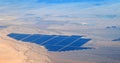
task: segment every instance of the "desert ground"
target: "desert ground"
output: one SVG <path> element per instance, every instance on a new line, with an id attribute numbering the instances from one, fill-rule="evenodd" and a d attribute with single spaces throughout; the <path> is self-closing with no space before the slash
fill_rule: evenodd
<path id="1" fill-rule="evenodd" d="M 20 42 L 10 38 L 4 35 L 4 33 L 0 33 L 1 37 L 0 35 L 0 63 L 52 63 L 51 59 L 50 59 L 46 49 L 42 46 L 39 46 L 35 44 L 25 43 Z"/>
<path id="2" fill-rule="evenodd" d="M 59 0 L 28 0 L 30 1 L 24 0 L 0 0 L 0 63 L 120 63 L 120 40 L 115 40 L 120 38 L 120 0 L 68 0 L 64 2 L 65 1 Z M 35 43 L 19 41 L 7 36 L 7 35 L 11 33 L 37 34 L 54 35 L 65 35 L 69 36 L 70 35 L 74 35 L 83 36 L 83 38 L 90 38 L 91 40 L 82 46 L 85 47 L 91 47 L 92 49 L 79 50 L 65 51 L 59 52 L 49 51 L 43 46 L 39 45 Z"/>

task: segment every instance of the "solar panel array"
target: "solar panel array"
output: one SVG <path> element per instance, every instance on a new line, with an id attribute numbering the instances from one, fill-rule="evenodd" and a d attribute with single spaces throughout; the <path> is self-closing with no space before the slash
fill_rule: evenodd
<path id="1" fill-rule="evenodd" d="M 36 34 L 22 34 L 12 33 L 7 36 L 11 37 L 14 38 L 14 39 L 26 42 L 31 42 L 41 45 L 45 46 L 49 51 L 65 51 L 76 50 L 87 49 L 91 49 L 87 47 L 80 47 L 92 39 L 80 38 L 83 36 L 77 36 L 75 35 L 71 36 L 57 35 L 50 35 Z"/>
<path id="2" fill-rule="evenodd" d="M 120 41 L 120 38 L 112 40 L 113 41 Z"/>

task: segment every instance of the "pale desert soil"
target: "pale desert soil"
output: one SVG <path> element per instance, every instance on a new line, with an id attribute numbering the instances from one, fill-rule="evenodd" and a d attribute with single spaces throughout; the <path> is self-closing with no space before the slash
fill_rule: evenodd
<path id="1" fill-rule="evenodd" d="M 26 43 L 18 41 L 17 41 L 6 36 L 4 33 L 0 33 L 0 63 L 54 63 L 52 62 L 51 61 L 48 54 L 47 55 L 47 51 L 43 46 L 39 46 L 35 44 Z"/>

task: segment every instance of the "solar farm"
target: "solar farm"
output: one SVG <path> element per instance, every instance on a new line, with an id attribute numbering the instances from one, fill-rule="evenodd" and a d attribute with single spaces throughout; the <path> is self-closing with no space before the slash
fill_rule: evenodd
<path id="1" fill-rule="evenodd" d="M 25 34 L 11 33 L 12 34 L 8 34 L 8 36 L 17 40 L 25 42 L 29 42 L 38 44 L 43 46 L 47 48 L 49 50 L 47 51 L 52 51 L 59 52 L 64 51 L 79 50 L 88 49 L 92 49 L 89 47 L 83 47 L 81 46 L 87 43 L 87 42 L 91 40 L 92 39 L 86 38 L 82 38 L 82 36 L 72 35 L 72 36 L 58 35 L 50 35 L 36 34 Z"/>

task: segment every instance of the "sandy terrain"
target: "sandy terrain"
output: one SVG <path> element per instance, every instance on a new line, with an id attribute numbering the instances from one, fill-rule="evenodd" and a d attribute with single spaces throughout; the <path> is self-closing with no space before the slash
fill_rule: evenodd
<path id="1" fill-rule="evenodd" d="M 11 40 L 8 36 L 7 38 L 3 33 L 0 33 L 0 63 L 51 63 L 51 59 L 50 61 L 49 57 L 47 53 L 47 50 L 42 46 L 38 46 L 35 44 L 24 43 L 22 42 L 16 41 L 12 39 Z"/>
<path id="2" fill-rule="evenodd" d="M 10 46 L 10 44 L 6 43 L 7 41 L 0 38 L 0 42 L 1 40 L 0 45 L 0 54 L 1 52 L 0 57 L 0 63 L 24 63 L 25 59 L 24 61 L 25 57 L 23 54 L 18 53 L 15 49 Z"/>

